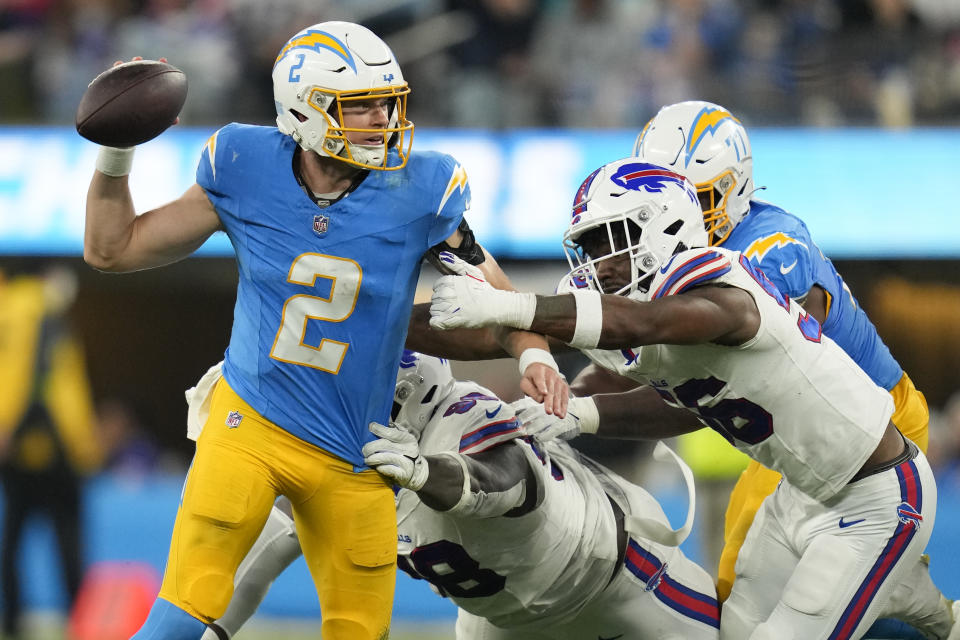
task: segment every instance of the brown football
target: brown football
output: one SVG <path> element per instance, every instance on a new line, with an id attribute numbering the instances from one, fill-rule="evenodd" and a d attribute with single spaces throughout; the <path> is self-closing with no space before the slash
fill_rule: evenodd
<path id="1" fill-rule="evenodd" d="M 81 99 L 76 113 L 76 129 L 81 136 L 98 144 L 115 147 L 131 147 L 152 139 L 174 124 L 186 99 L 187 93 L 187 81 L 184 73 L 168 63 L 150 60 L 139 60 L 117 65 L 97 76 L 89 85 Z"/>

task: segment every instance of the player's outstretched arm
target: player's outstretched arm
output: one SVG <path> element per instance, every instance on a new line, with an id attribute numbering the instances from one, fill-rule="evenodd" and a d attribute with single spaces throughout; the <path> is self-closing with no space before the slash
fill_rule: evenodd
<path id="1" fill-rule="evenodd" d="M 460 516 L 481 517 L 494 517 L 526 506 L 527 498 L 536 501 L 537 490 L 524 491 L 524 483 L 534 488 L 535 477 L 522 451 L 511 441 L 477 454 L 465 455 L 455 452 L 445 452 L 433 455 L 422 455 L 416 437 L 402 428 L 392 424 L 387 426 L 371 422 L 370 431 L 379 438 L 362 447 L 365 463 L 401 486 L 416 492 L 426 506 Z"/>
<path id="2" fill-rule="evenodd" d="M 567 415 L 561 419 L 554 416 L 548 416 L 537 406 L 524 400 L 517 401 L 511 405 L 523 425 L 524 430 L 528 435 L 544 440 L 555 438 L 569 439 L 585 433 L 611 438 L 659 440 L 698 430 L 703 427 L 691 412 L 668 405 L 652 387 L 643 386 L 629 391 L 577 397 L 571 399 Z"/>
<path id="3" fill-rule="evenodd" d="M 647 302 L 634 301 L 624 297 L 584 290 L 571 294 L 548 296 L 495 290 L 481 280 L 462 276 L 445 276 L 435 283 L 431 306 L 431 326 L 440 329 L 509 326 L 549 335 L 580 349 L 611 349 L 628 348 L 650 344 L 696 344 L 706 342 L 725 344 L 741 344 L 753 336 L 759 328 L 759 313 L 751 295 L 740 288 L 705 285 L 683 293 Z"/>

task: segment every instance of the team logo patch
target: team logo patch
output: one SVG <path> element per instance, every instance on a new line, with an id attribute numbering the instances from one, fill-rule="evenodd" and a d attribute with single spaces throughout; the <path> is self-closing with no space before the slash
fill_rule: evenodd
<path id="1" fill-rule="evenodd" d="M 314 216 L 313 223 L 313 231 L 319 235 L 325 234 L 328 230 L 329 220 L 329 216 L 319 214 Z"/>
<path id="2" fill-rule="evenodd" d="M 227 417 L 225 422 L 226 426 L 230 428 L 234 428 L 238 427 L 244 417 L 237 411 L 230 411 Z"/>
<path id="3" fill-rule="evenodd" d="M 897 516 L 900 521 L 905 524 L 911 524 L 918 529 L 923 519 L 922 515 L 911 505 L 905 501 L 897 507 Z"/>

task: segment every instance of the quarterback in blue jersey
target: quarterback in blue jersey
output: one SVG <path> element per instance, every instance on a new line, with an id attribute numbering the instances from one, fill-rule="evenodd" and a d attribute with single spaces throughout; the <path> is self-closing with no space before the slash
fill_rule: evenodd
<path id="1" fill-rule="evenodd" d="M 924 397 L 885 346 L 874 326 L 830 260 L 819 250 L 802 220 L 779 207 L 751 198 L 756 190 L 752 173 L 752 153 L 747 133 L 739 121 L 723 107 L 708 102 L 692 101 L 665 106 L 645 127 L 635 142 L 634 155 L 650 163 L 666 166 L 690 179 L 696 186 L 704 214 L 705 227 L 711 245 L 742 252 L 783 293 L 799 302 L 822 324 L 823 332 L 840 345 L 877 385 L 891 392 L 896 407 L 891 421 L 925 453 L 928 445 L 928 409 Z M 737 555 L 760 504 L 776 488 L 781 476 L 752 460 L 732 492 L 726 518 L 725 545 L 720 561 L 718 591 L 722 599 L 730 593 Z M 916 576 L 925 604 L 905 603 L 897 615 L 933 637 L 946 638 L 954 616 L 950 605 L 925 575 Z"/>
<path id="2" fill-rule="evenodd" d="M 422 259 L 448 251 L 474 264 L 500 287 L 510 283 L 494 260 L 475 241 L 463 217 L 471 198 L 465 170 L 449 155 L 426 152 L 410 155 L 414 124 L 405 117 L 409 90 L 390 48 L 362 25 L 328 21 L 300 31 L 280 50 L 273 72 L 277 127 L 229 124 L 210 137 L 202 152 L 195 183 L 178 199 L 137 217 L 127 182 L 134 149 L 102 148 L 88 194 L 84 256 L 89 265 L 103 271 L 129 271 L 160 266 L 188 256 L 216 231 L 226 231 L 236 254 L 239 279 L 233 327 L 220 378 L 211 392 L 208 417 L 202 426 L 177 517 L 161 591 L 136 639 L 197 640 L 230 602 L 234 573 L 260 532 L 278 494 L 288 498 L 321 605 L 323 638 L 376 640 L 388 637 L 395 579 L 396 527 L 393 494 L 385 478 L 365 466 L 361 448 L 373 438 L 367 425 L 388 420 L 396 375 Z M 500 335 L 506 351 L 521 358 L 524 390 L 560 415 L 564 412 L 568 390 L 540 336 L 523 331 Z"/>

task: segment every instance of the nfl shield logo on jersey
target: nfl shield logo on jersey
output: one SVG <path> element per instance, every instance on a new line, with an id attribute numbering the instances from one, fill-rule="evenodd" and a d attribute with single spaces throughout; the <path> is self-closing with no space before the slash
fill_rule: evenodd
<path id="1" fill-rule="evenodd" d="M 313 230 L 319 235 L 325 234 L 328 230 L 329 218 L 330 217 L 320 214 L 314 216 L 313 225 Z"/>
<path id="2" fill-rule="evenodd" d="M 238 427 L 244 417 L 237 411 L 230 411 L 227 417 L 225 422 L 226 426 L 230 428 L 234 428 Z"/>

